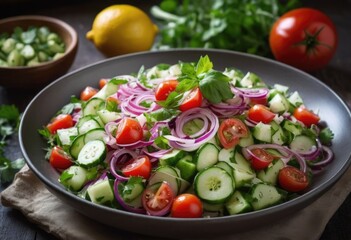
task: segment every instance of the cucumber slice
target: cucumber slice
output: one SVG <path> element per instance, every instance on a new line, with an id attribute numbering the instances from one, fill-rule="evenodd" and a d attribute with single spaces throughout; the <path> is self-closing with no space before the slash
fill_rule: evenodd
<path id="1" fill-rule="evenodd" d="M 71 156 L 75 159 L 77 159 L 79 154 L 79 153 L 83 147 L 85 143 L 84 140 L 85 136 L 83 135 L 78 135 L 73 141 L 70 147 L 69 151 Z"/>
<path id="2" fill-rule="evenodd" d="M 114 200 L 114 196 L 113 189 L 111 185 L 110 180 L 106 178 L 106 179 L 99 181 L 92 185 L 88 187 L 87 192 L 91 201 L 94 203 L 103 205 L 104 204 L 110 203 Z"/>
<path id="3" fill-rule="evenodd" d="M 95 166 L 101 163 L 105 159 L 106 155 L 106 146 L 104 142 L 100 140 L 94 140 L 85 144 L 79 153 L 78 157 L 76 161 L 77 164 L 83 167 L 88 168 Z"/>
<path id="4" fill-rule="evenodd" d="M 288 120 L 285 120 L 283 123 L 283 128 L 288 131 L 292 133 L 293 135 L 298 136 L 296 135 L 301 135 L 302 133 L 302 126 L 296 123 L 294 123 Z"/>
<path id="5" fill-rule="evenodd" d="M 239 188 L 245 186 L 250 186 L 252 181 L 256 176 L 255 172 L 251 171 L 248 171 L 244 168 L 237 164 L 233 164 L 233 174 L 236 188 Z"/>
<path id="6" fill-rule="evenodd" d="M 239 143 L 239 146 L 244 147 L 246 147 L 254 144 L 254 140 L 252 135 L 250 131 L 248 131 L 248 135 L 249 136 L 240 138 L 238 145 Z"/>
<path id="7" fill-rule="evenodd" d="M 110 81 L 108 81 L 106 85 L 97 93 L 92 97 L 96 98 L 103 99 L 103 100 L 115 93 L 117 92 L 119 85 L 114 83 Z"/>
<path id="8" fill-rule="evenodd" d="M 93 140 L 100 140 L 106 143 L 108 139 L 108 137 L 107 133 L 106 133 L 104 128 L 98 128 L 90 130 L 86 133 L 85 132 L 84 143 L 86 143 Z"/>
<path id="9" fill-rule="evenodd" d="M 60 174 L 59 182 L 63 185 L 68 189 L 76 192 L 82 189 L 84 185 L 87 181 L 88 180 L 87 175 L 87 170 L 79 166 L 72 166 L 67 169 L 63 171 L 61 175 Z"/>
<path id="10" fill-rule="evenodd" d="M 105 109 L 102 109 L 97 111 L 97 114 L 105 125 L 106 124 L 109 122 L 115 121 L 121 118 L 121 114 L 117 112 L 115 112 L 109 111 Z"/>
<path id="11" fill-rule="evenodd" d="M 253 134 L 254 138 L 258 140 L 263 142 L 270 143 L 271 141 L 272 133 L 272 129 L 270 124 L 265 124 L 261 122 L 259 122 L 253 129 Z"/>
<path id="12" fill-rule="evenodd" d="M 62 145 L 71 145 L 72 141 L 72 138 L 78 135 L 78 131 L 76 127 L 70 127 L 72 128 L 62 129 L 58 129 L 57 132 L 58 137 Z"/>
<path id="13" fill-rule="evenodd" d="M 278 192 L 276 187 L 263 183 L 259 183 L 255 185 L 254 185 L 251 192 L 251 196 L 252 200 L 251 205 L 252 205 L 254 210 L 258 210 L 272 206 L 278 204 L 282 199 L 282 195 Z"/>
<path id="14" fill-rule="evenodd" d="M 103 99 L 97 98 L 94 97 L 94 98 L 89 99 L 85 105 L 83 109 L 83 116 L 92 115 L 96 115 L 98 110 L 102 109 L 104 107 L 105 101 Z"/>
<path id="15" fill-rule="evenodd" d="M 78 132 L 79 134 L 83 134 L 93 129 L 100 128 L 101 128 L 101 126 L 97 120 L 91 116 L 90 115 L 88 116 L 83 118 L 79 120 L 78 125 L 77 123 Z"/>
<path id="16" fill-rule="evenodd" d="M 219 150 L 214 144 L 210 143 L 206 143 L 203 145 L 197 150 L 195 160 L 196 166 L 198 171 L 200 171 L 204 169 L 212 166 L 216 164 L 218 161 Z"/>
<path id="17" fill-rule="evenodd" d="M 260 170 L 257 174 L 257 177 L 264 182 L 272 185 L 276 185 L 277 183 L 279 171 L 285 166 L 284 162 L 280 159 L 278 159 L 274 161 L 273 160 L 272 164 L 265 169 L 264 170 Z"/>
<path id="18" fill-rule="evenodd" d="M 133 184 L 133 186 L 128 188 L 128 191 L 123 191 L 122 196 L 123 200 L 128 204 L 137 198 L 142 194 L 145 189 L 145 187 L 142 182 L 137 182 Z"/>
<path id="19" fill-rule="evenodd" d="M 311 151 L 312 149 L 317 147 L 316 144 L 316 140 L 310 137 L 303 135 L 298 135 L 297 137 L 296 135 L 289 145 L 291 149 L 300 153 L 306 153 Z"/>
<path id="20" fill-rule="evenodd" d="M 269 101 L 269 106 L 272 112 L 277 113 L 282 113 L 288 111 L 290 106 L 288 101 L 282 94 L 278 93 L 276 94 L 275 94 L 273 98 Z"/>
<path id="21" fill-rule="evenodd" d="M 179 160 L 185 156 L 185 151 L 177 149 L 173 149 L 172 151 L 162 156 L 159 160 L 159 164 L 162 166 L 175 166 Z"/>
<path id="22" fill-rule="evenodd" d="M 219 151 L 218 160 L 221 161 L 227 162 L 231 163 L 233 161 L 235 152 L 235 148 L 233 148 L 227 149 L 223 148 Z"/>
<path id="23" fill-rule="evenodd" d="M 246 199 L 240 191 L 236 190 L 229 200 L 226 202 L 225 206 L 229 214 L 232 215 L 238 214 L 251 211 L 252 209 L 252 207 L 248 200 Z"/>
<path id="24" fill-rule="evenodd" d="M 201 171 L 195 176 L 194 183 L 194 190 L 198 197 L 202 200 L 209 203 L 223 203 L 227 201 L 233 193 L 234 189 L 232 177 L 223 169 L 219 167 L 213 167 L 207 168 Z"/>

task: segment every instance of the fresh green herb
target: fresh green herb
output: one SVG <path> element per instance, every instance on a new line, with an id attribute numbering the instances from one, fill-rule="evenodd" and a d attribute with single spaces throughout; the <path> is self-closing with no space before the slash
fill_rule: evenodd
<path id="1" fill-rule="evenodd" d="M 276 20 L 284 13 L 299 6 L 300 0 L 281 1 L 277 0 L 266 0 L 262 1 L 252 0 L 185 0 L 181 1 L 173 0 L 164 0 L 158 5 L 151 7 L 151 13 L 155 18 L 159 20 L 160 29 L 160 40 L 156 43 L 155 48 L 161 49 L 168 48 L 182 48 L 186 47 L 203 48 L 220 48 L 233 50 L 265 56 L 272 56 L 268 42 L 268 38 L 271 27 Z"/>
<path id="2" fill-rule="evenodd" d="M 330 145 L 333 138 L 334 138 L 334 134 L 331 130 L 331 129 L 327 127 L 323 129 L 322 129 L 319 134 L 319 138 L 322 144 L 325 145 Z"/>
<path id="3" fill-rule="evenodd" d="M 5 157 L 5 148 L 7 144 L 6 140 L 13 135 L 17 131 L 20 119 L 20 115 L 18 109 L 13 105 L 1 105 L 0 108 L 0 183 L 7 183 L 12 181 L 15 174 L 18 171 L 24 166 L 25 162 L 23 158 L 20 158 L 16 160 L 12 161 Z"/>

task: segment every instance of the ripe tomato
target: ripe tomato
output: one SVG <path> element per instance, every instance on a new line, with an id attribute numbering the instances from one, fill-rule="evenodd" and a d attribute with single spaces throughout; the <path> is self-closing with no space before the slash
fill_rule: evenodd
<path id="1" fill-rule="evenodd" d="M 199 88 L 195 88 L 197 89 L 193 89 L 185 98 L 179 107 L 179 109 L 183 112 L 193 108 L 200 107 L 202 103 L 202 96 L 201 92 Z"/>
<path id="2" fill-rule="evenodd" d="M 258 148 L 254 148 L 256 149 L 252 149 L 251 151 L 253 155 L 251 159 L 250 158 L 251 164 L 251 165 L 255 170 L 259 170 L 264 169 L 269 166 L 269 165 L 274 159 L 274 157 L 269 153 L 266 150 Z"/>
<path id="3" fill-rule="evenodd" d="M 142 139 L 143 135 L 143 131 L 141 126 L 138 121 L 132 118 L 126 117 L 121 120 L 121 121 L 118 125 L 117 129 L 116 138 L 116 142 L 119 144 L 131 144 L 136 142 Z"/>
<path id="4" fill-rule="evenodd" d="M 301 8 L 290 11 L 283 15 L 276 21 L 272 27 L 269 40 L 271 49 L 275 58 L 279 61 L 283 62 L 306 71 L 314 71 L 322 68 L 329 63 L 335 52 L 337 45 L 337 34 L 335 26 L 327 16 L 318 10 L 307 8 Z"/>
<path id="5" fill-rule="evenodd" d="M 266 106 L 260 104 L 256 104 L 249 109 L 248 114 L 248 118 L 256 122 L 262 122 L 266 124 L 270 123 L 274 118 L 275 116 L 275 114 L 269 110 Z"/>
<path id="6" fill-rule="evenodd" d="M 142 202 L 143 206 L 147 212 L 151 215 L 160 216 L 166 215 L 169 211 L 172 205 L 174 199 L 174 195 L 173 191 L 170 186 L 167 182 L 162 182 L 160 186 L 156 187 L 153 185 L 145 190 L 142 197 Z"/>
<path id="7" fill-rule="evenodd" d="M 307 177 L 305 173 L 304 173 L 300 170 L 294 167 L 290 166 L 287 166 L 280 170 L 278 177 L 278 181 L 280 186 L 284 189 L 290 192 L 299 192 L 305 189 L 309 184 L 308 178 Z"/>
<path id="8" fill-rule="evenodd" d="M 156 89 L 155 94 L 155 98 L 157 101 L 161 101 L 166 100 L 169 94 L 175 90 L 178 84 L 178 81 L 176 80 L 167 80 L 161 83 L 160 83 Z"/>
<path id="9" fill-rule="evenodd" d="M 51 120 L 49 124 L 47 124 L 47 128 L 50 132 L 52 134 L 57 133 L 55 132 L 59 129 L 63 129 L 73 127 L 74 123 L 73 122 L 72 116 L 68 114 L 60 114 Z"/>
<path id="10" fill-rule="evenodd" d="M 81 92 L 80 97 L 80 98 L 82 101 L 86 101 L 88 100 L 95 95 L 98 91 L 98 89 L 88 86 Z"/>
<path id="11" fill-rule="evenodd" d="M 178 195 L 174 200 L 171 209 L 171 215 L 172 217 L 181 218 L 198 218 L 202 217 L 203 210 L 203 206 L 201 201 L 200 200 L 197 196 L 192 194 L 184 193 L 185 194 Z"/>
<path id="12" fill-rule="evenodd" d="M 320 118 L 318 115 L 307 109 L 303 106 L 300 106 L 294 110 L 293 116 L 298 120 L 302 122 L 308 127 L 309 127 L 313 124 L 317 124 L 319 122 Z"/>
<path id="13" fill-rule="evenodd" d="M 145 178 L 143 179 L 148 179 L 150 175 L 151 171 L 151 163 L 148 156 L 144 155 L 141 155 L 127 162 L 121 169 L 122 173 L 126 176 L 128 177 L 135 176 L 139 176 Z"/>
<path id="14" fill-rule="evenodd" d="M 108 79 L 101 78 L 99 81 L 99 88 L 101 89 L 102 88 L 107 84 L 108 80 Z"/>
<path id="15" fill-rule="evenodd" d="M 234 118 L 230 118 L 225 120 L 220 124 L 220 126 L 218 132 L 218 136 L 221 144 L 224 148 L 228 149 L 236 145 L 239 141 L 241 137 L 246 137 L 248 133 L 248 130 L 246 126 L 241 120 Z"/>
<path id="16" fill-rule="evenodd" d="M 55 168 L 60 169 L 66 169 L 72 165 L 73 163 L 71 157 L 61 148 L 57 146 L 56 146 L 52 148 L 51 153 L 49 159 L 50 164 Z"/>

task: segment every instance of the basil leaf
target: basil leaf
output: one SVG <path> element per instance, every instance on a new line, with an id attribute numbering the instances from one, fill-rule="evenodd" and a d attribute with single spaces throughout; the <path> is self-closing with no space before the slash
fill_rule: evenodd
<path id="1" fill-rule="evenodd" d="M 204 73 L 206 73 L 213 69 L 213 64 L 210 60 L 207 54 L 205 57 L 203 57 L 201 56 L 196 66 L 196 75 L 198 76 Z"/>
<path id="2" fill-rule="evenodd" d="M 229 82 L 230 80 L 227 76 L 220 72 L 216 71 L 212 71 L 212 72 L 207 73 L 204 77 L 199 83 L 200 90 L 204 98 L 205 98 L 211 103 L 216 104 L 226 100 L 229 99 L 233 98 L 234 94 L 232 92 L 230 88 Z"/>

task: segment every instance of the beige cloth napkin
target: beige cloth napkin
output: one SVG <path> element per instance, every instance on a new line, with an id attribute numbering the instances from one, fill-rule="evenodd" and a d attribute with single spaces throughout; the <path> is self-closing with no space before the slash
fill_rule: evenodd
<path id="1" fill-rule="evenodd" d="M 49 233 L 61 239 L 97 239 L 101 240 L 116 239 L 156 239 L 158 238 L 144 236 L 113 229 L 86 217 L 66 205 L 48 191 L 45 187 L 29 168 L 26 165 L 16 176 L 14 182 L 6 189 L 1 194 L 1 203 L 6 207 L 11 207 L 19 210 L 26 216 L 29 221 L 33 222 Z M 237 239 L 253 240 L 256 239 L 282 239 L 286 240 L 301 239 L 318 240 L 329 220 L 351 191 L 351 168 L 349 168 L 339 181 L 327 192 L 321 197 L 306 208 L 289 216 L 273 226 L 268 225 L 261 228 L 256 228 L 252 231 L 223 237 L 222 240 Z"/>

